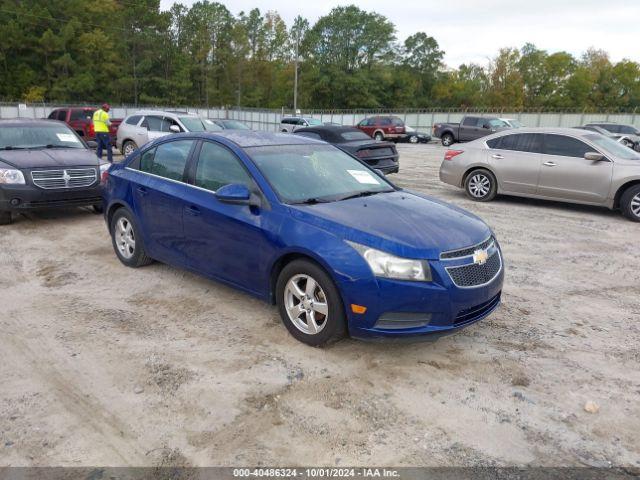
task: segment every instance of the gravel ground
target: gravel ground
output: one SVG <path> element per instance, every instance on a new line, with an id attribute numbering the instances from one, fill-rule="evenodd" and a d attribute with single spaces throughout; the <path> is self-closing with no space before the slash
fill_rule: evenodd
<path id="1" fill-rule="evenodd" d="M 159 263 L 137 270 L 122 267 L 114 254 L 102 218 L 82 209 L 32 214 L 18 218 L 13 225 L 0 228 L 0 285 L 3 303 L 0 318 L 0 465 L 7 466 L 303 465 L 469 466 L 473 465 L 640 466 L 640 301 L 639 226 L 608 210 L 513 198 L 500 198 L 489 204 L 472 203 L 459 190 L 439 183 L 437 172 L 444 150 L 438 145 L 400 145 L 401 173 L 391 178 L 400 186 L 425 192 L 468 209 L 486 219 L 501 240 L 507 267 L 502 307 L 486 320 L 436 342 L 401 345 L 346 340 L 325 349 L 308 348 L 294 340 L 282 326 L 275 308 L 227 287 Z"/>

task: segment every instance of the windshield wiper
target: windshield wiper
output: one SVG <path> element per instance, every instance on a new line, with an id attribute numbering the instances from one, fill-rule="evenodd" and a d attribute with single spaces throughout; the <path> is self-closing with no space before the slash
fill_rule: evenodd
<path id="1" fill-rule="evenodd" d="M 306 204 L 308 205 L 322 203 L 329 203 L 332 201 L 330 200 L 314 197 L 311 198 L 309 198 L 299 201 L 293 203 L 296 204 Z"/>
<path id="2" fill-rule="evenodd" d="M 31 148 L 32 147 L 18 146 L 3 146 L 5 147 L 0 147 L 0 150 L 22 150 Z"/>
<path id="3" fill-rule="evenodd" d="M 369 196 L 381 193 L 388 193 L 394 190 L 366 190 L 364 191 L 363 191 L 352 194 L 339 198 L 338 201 L 346 200 L 349 199 Z"/>

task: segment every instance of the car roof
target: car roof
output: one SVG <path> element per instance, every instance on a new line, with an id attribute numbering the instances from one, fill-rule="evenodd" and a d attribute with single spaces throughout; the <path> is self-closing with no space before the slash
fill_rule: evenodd
<path id="1" fill-rule="evenodd" d="M 66 122 L 50 119 L 43 119 L 21 118 L 9 118 L 7 119 L 0 119 L 0 126 L 27 126 L 31 127 L 51 125 L 53 123 L 67 126 Z"/>
<path id="2" fill-rule="evenodd" d="M 324 144 L 324 142 L 298 135 L 294 135 L 287 133 L 266 132 L 262 131 L 242 130 L 225 130 L 213 132 L 203 132 L 198 135 L 204 138 L 218 139 L 215 137 L 222 137 L 234 143 L 242 148 L 250 147 L 265 146 L 290 145 L 315 144 Z"/>
<path id="3" fill-rule="evenodd" d="M 336 143 L 340 141 L 345 142 L 348 141 L 341 136 L 341 134 L 347 132 L 356 132 L 366 136 L 370 139 L 362 130 L 351 126 L 325 125 L 318 125 L 299 129 L 294 132 L 295 135 L 299 135 L 304 132 L 322 134 Z"/>
<path id="4" fill-rule="evenodd" d="M 198 115 L 194 113 L 187 112 L 183 112 L 164 110 L 140 110 L 126 116 L 128 117 L 139 115 L 161 115 L 177 117 L 180 116 L 187 116 L 198 117 Z"/>

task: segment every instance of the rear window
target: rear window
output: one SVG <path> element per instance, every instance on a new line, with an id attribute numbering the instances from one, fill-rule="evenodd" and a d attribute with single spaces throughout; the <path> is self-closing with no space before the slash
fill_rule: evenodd
<path id="1" fill-rule="evenodd" d="M 364 140 L 371 140 L 371 137 L 365 133 L 361 131 L 345 131 L 347 132 L 342 132 L 340 135 L 341 138 L 347 141 Z"/>
<path id="2" fill-rule="evenodd" d="M 298 130 L 298 131 L 294 132 L 298 135 L 314 139 L 321 140 L 321 136 L 317 133 L 313 132 L 307 132 Z"/>
<path id="3" fill-rule="evenodd" d="M 477 117 L 465 117 L 462 124 L 465 126 L 477 126 L 479 122 L 483 122 L 481 121 L 483 120 Z"/>
<path id="4" fill-rule="evenodd" d="M 141 118 L 141 116 L 139 115 L 135 115 L 128 117 L 125 123 L 131 125 L 137 125 Z"/>
<path id="5" fill-rule="evenodd" d="M 498 149 L 534 153 L 541 153 L 542 149 L 542 134 L 529 134 L 516 134 L 506 135 L 496 138 L 491 139 L 486 142 L 489 147 L 493 149 Z"/>

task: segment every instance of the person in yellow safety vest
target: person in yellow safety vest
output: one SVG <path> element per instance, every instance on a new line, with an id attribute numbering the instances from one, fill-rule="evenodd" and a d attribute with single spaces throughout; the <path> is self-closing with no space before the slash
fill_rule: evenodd
<path id="1" fill-rule="evenodd" d="M 106 103 L 104 103 L 101 108 L 95 111 L 93 115 L 93 123 L 97 145 L 97 155 L 99 159 L 102 159 L 102 151 L 103 147 L 106 149 L 108 162 L 113 164 L 113 158 L 110 134 L 110 127 L 111 123 L 109 115 L 110 105 Z"/>

